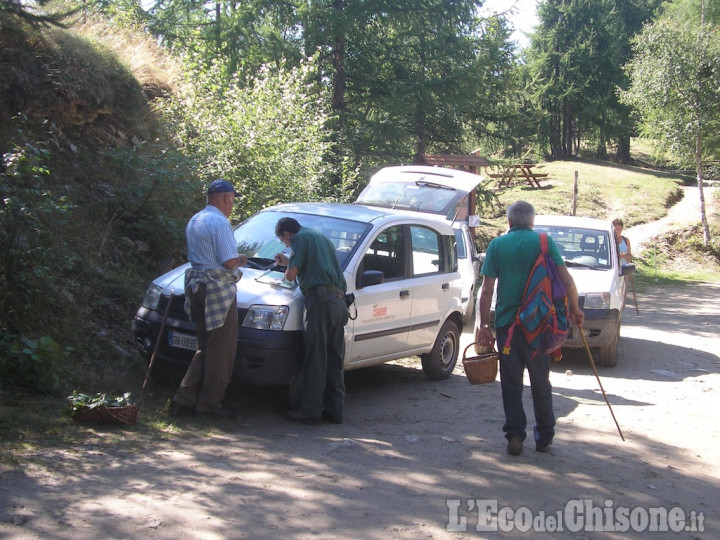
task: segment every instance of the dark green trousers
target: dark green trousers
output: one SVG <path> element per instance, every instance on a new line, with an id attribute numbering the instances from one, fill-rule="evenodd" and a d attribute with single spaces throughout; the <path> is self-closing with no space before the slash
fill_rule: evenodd
<path id="1" fill-rule="evenodd" d="M 343 298 L 328 294 L 322 297 L 316 293 L 305 297 L 304 321 L 304 359 L 302 369 L 302 387 L 299 393 L 299 407 L 308 417 L 319 418 L 324 410 L 333 419 L 343 421 L 345 389 L 343 369 L 344 355 L 344 328 L 348 320 L 348 311 Z"/>

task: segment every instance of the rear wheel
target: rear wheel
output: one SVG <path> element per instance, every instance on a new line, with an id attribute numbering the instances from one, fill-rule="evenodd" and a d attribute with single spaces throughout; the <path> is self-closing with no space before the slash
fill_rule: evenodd
<path id="1" fill-rule="evenodd" d="M 459 352 L 460 336 L 460 332 L 456 323 L 448 319 L 443 325 L 429 354 L 421 355 L 422 367 L 423 371 L 427 378 L 431 380 L 438 380 L 447 379 L 453 371 L 456 364 Z"/>

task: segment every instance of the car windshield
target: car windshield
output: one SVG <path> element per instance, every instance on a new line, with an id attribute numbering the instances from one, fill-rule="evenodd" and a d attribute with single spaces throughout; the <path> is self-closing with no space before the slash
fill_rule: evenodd
<path id="1" fill-rule="evenodd" d="M 358 202 L 364 205 L 431 213 L 445 216 L 448 219 L 453 219 L 456 213 L 462 205 L 463 197 L 458 202 L 458 193 L 454 188 L 426 181 L 418 181 L 411 183 L 404 181 L 396 182 L 383 182 L 375 184 L 369 184 L 358 199 Z"/>
<path id="2" fill-rule="evenodd" d="M 304 227 L 310 228 L 322 233 L 334 244 L 340 265 L 344 269 L 359 241 L 372 228 L 369 224 L 356 221 L 331 217 L 289 212 L 281 212 L 269 211 L 256 214 L 238 226 L 234 232 L 238 253 L 243 254 L 255 262 L 268 264 L 272 263 L 276 254 L 288 249 L 275 235 L 275 227 L 278 220 L 284 217 L 290 217 L 295 219 Z"/>
<path id="3" fill-rule="evenodd" d="M 533 228 L 538 232 L 545 232 L 553 238 L 563 258 L 569 266 L 588 267 L 598 269 L 607 269 L 613 267 L 610 258 L 612 251 L 609 241 L 609 234 L 605 231 L 581 228 L 550 225 L 537 225 Z"/>

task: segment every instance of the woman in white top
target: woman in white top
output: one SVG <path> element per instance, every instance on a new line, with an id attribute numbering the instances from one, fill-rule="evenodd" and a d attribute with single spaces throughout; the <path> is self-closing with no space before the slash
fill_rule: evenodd
<path id="1" fill-rule="evenodd" d="M 625 264 L 629 263 L 633 260 L 630 243 L 626 236 L 621 235 L 624 227 L 623 221 L 619 218 L 612 221 L 615 232 L 615 238 L 618 245 L 619 256 L 621 264 Z"/>

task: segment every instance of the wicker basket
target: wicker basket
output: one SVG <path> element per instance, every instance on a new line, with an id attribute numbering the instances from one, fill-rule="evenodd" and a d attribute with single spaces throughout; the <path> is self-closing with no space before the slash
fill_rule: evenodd
<path id="1" fill-rule="evenodd" d="M 138 415 L 138 410 L 136 405 L 129 405 L 118 407 L 109 407 L 101 405 L 96 407 L 79 407 L 73 412 L 72 417 L 74 421 L 81 422 L 108 424 L 117 424 L 128 425 L 133 424 L 137 421 Z"/>
<path id="2" fill-rule="evenodd" d="M 477 344 L 473 343 L 466 347 L 463 356 L 462 363 L 467 377 L 470 383 L 474 385 L 479 384 L 484 384 L 492 382 L 497 378 L 499 354 L 494 350 L 490 352 L 471 357 L 467 357 L 468 350 Z"/>

